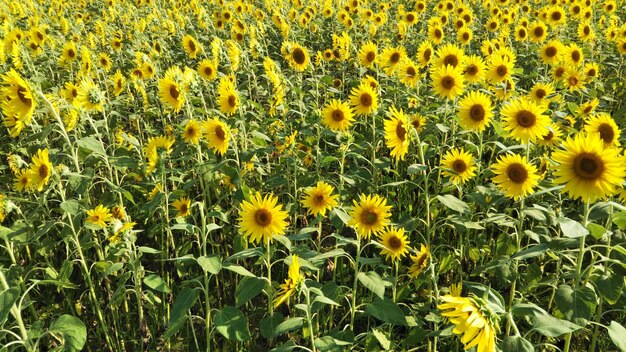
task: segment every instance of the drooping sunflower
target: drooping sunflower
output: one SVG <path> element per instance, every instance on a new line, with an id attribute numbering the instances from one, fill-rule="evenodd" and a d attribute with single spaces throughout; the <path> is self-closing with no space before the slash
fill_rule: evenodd
<path id="1" fill-rule="evenodd" d="M 330 185 L 322 181 L 318 181 L 315 187 L 311 187 L 305 191 L 305 194 L 301 202 L 303 206 L 308 209 L 308 214 L 316 216 L 321 215 L 322 217 L 326 215 L 326 212 L 339 205 L 337 201 L 339 195 L 333 194 L 334 188 Z"/>
<path id="2" fill-rule="evenodd" d="M 465 183 L 470 179 L 475 176 L 475 172 L 477 168 L 475 160 L 473 156 L 462 148 L 455 148 L 445 154 L 442 159 L 441 164 L 444 169 L 442 173 L 444 176 L 449 177 L 451 182 L 458 185 Z"/>
<path id="3" fill-rule="evenodd" d="M 200 43 L 192 36 L 188 34 L 182 38 L 182 45 L 184 49 L 187 54 L 191 59 L 195 59 L 196 58 L 198 54 L 202 52 L 202 47 Z"/>
<path id="4" fill-rule="evenodd" d="M 103 106 L 106 100 L 104 94 L 94 82 L 90 78 L 82 81 L 78 88 L 77 96 L 75 100 L 75 104 L 80 107 L 88 111 L 103 111 Z"/>
<path id="5" fill-rule="evenodd" d="M 353 200 L 353 207 L 350 213 L 351 219 L 348 223 L 348 225 L 353 227 L 361 238 L 368 240 L 372 234 L 377 234 L 390 224 L 390 219 L 391 215 L 390 211 L 392 207 L 387 205 L 387 200 L 383 197 L 376 195 L 369 195 L 361 194 L 359 201 Z"/>
<path id="6" fill-rule="evenodd" d="M 207 141 L 210 147 L 217 153 L 221 155 L 224 155 L 228 149 L 230 137 L 230 130 L 227 125 L 223 122 L 217 119 L 213 119 L 206 121 L 203 125 L 203 136 Z"/>
<path id="7" fill-rule="evenodd" d="M 378 234 L 380 242 L 384 248 L 381 249 L 380 254 L 385 256 L 386 260 L 390 260 L 393 262 L 401 260 L 408 253 L 409 249 L 408 239 L 403 228 L 396 228 L 392 226 L 386 228 Z"/>
<path id="8" fill-rule="evenodd" d="M 217 70 L 213 61 L 211 60 L 205 59 L 198 64 L 198 68 L 197 69 L 200 76 L 209 81 L 211 81 L 215 78 L 217 74 Z"/>
<path id="9" fill-rule="evenodd" d="M 357 88 L 353 88 L 351 93 L 350 100 L 351 104 L 354 108 L 355 114 L 358 115 L 370 115 L 375 112 L 378 108 L 378 95 L 374 89 L 370 85 L 366 84 L 360 84 Z"/>
<path id="10" fill-rule="evenodd" d="M 620 144 L 619 137 L 620 139 L 621 131 L 614 119 L 607 113 L 599 113 L 588 118 L 584 127 L 583 132 L 590 133 L 595 133 L 599 135 L 604 144 L 604 147 L 619 146 Z"/>
<path id="11" fill-rule="evenodd" d="M 190 213 L 190 199 L 186 197 L 181 197 L 172 203 L 172 205 L 177 211 L 176 217 L 183 217 L 183 218 L 189 215 Z"/>
<path id="12" fill-rule="evenodd" d="M 282 205 L 278 204 L 278 198 L 271 193 L 263 197 L 258 192 L 251 196 L 249 201 L 244 200 L 241 204 L 238 221 L 244 237 L 247 237 L 250 242 L 258 243 L 262 241 L 265 244 L 271 243 L 274 236 L 284 234 L 287 226 L 287 221 L 288 213 L 282 209 Z"/>
<path id="13" fill-rule="evenodd" d="M 106 228 L 108 223 L 113 219 L 108 207 L 106 207 L 101 204 L 100 203 L 97 207 L 87 211 L 86 213 L 87 217 L 84 221 L 87 223 L 98 228 Z"/>
<path id="14" fill-rule="evenodd" d="M 414 279 L 414 278 L 418 277 L 421 272 L 425 269 L 428 264 L 428 262 L 430 255 L 428 247 L 421 244 L 420 246 L 420 250 L 413 255 L 410 256 L 412 263 L 408 270 L 409 276 Z"/>
<path id="15" fill-rule="evenodd" d="M 498 161 L 491 167 L 494 174 L 493 182 L 497 184 L 498 188 L 508 197 L 518 200 L 530 194 L 534 193 L 534 189 L 538 184 L 540 176 L 537 174 L 537 170 L 535 166 L 527 162 L 526 157 L 515 154 L 508 154 L 500 157 Z"/>
<path id="16" fill-rule="evenodd" d="M 175 112 L 179 112 L 184 104 L 186 97 L 185 91 L 183 86 L 178 82 L 174 79 L 167 76 L 159 80 L 158 84 L 159 92 L 159 97 L 162 103 L 167 107 Z"/>
<path id="17" fill-rule="evenodd" d="M 305 278 L 304 277 L 300 270 L 300 264 L 299 259 L 297 255 L 293 254 L 291 257 L 291 263 L 289 266 L 288 277 L 285 281 L 285 283 L 281 284 L 273 303 L 274 308 L 279 306 L 290 298 L 300 287 Z"/>
<path id="18" fill-rule="evenodd" d="M 498 316 L 489 309 L 487 304 L 481 299 L 477 297 L 458 297 L 450 295 L 446 295 L 440 298 L 444 302 L 436 307 L 442 311 L 441 316 L 448 318 L 451 323 L 455 325 L 452 331 L 456 334 L 462 335 L 461 341 L 464 345 L 464 349 L 469 350 L 476 345 L 476 351 L 483 352 L 496 352 L 496 334 L 498 331 Z"/>
<path id="19" fill-rule="evenodd" d="M 432 85 L 434 91 L 441 97 L 451 99 L 463 93 L 465 85 L 461 67 L 454 68 L 448 65 L 444 67 L 434 68 L 431 73 Z"/>
<path id="20" fill-rule="evenodd" d="M 233 115 L 237 110 L 239 106 L 239 94 L 235 88 L 234 83 L 226 76 L 220 80 L 218 87 L 218 100 L 219 110 L 223 113 L 227 115 Z"/>
<path id="21" fill-rule="evenodd" d="M 53 170 L 53 166 L 49 159 L 48 148 L 44 149 L 39 149 L 36 155 L 33 155 L 32 159 L 32 163 L 29 172 L 29 181 L 30 188 L 35 189 L 40 192 L 43 190 L 44 186 L 48 184 Z"/>
<path id="22" fill-rule="evenodd" d="M 561 192 L 567 192 L 571 198 L 576 199 L 580 198 L 584 201 L 594 202 L 599 199 L 612 195 L 617 187 L 623 183 L 626 176 L 626 164 L 624 158 L 616 147 L 605 148 L 604 143 L 599 134 L 591 134 L 579 133 L 573 138 L 567 138 L 562 145 L 563 149 L 552 153 L 552 159 L 558 164 L 555 168 L 555 183 L 565 185 Z"/>
<path id="23" fill-rule="evenodd" d="M 202 131 L 201 124 L 197 120 L 189 119 L 184 128 L 182 136 L 184 141 L 189 144 L 198 145 L 199 141 L 202 136 Z"/>
<path id="24" fill-rule="evenodd" d="M 502 116 L 503 128 L 511 138 L 518 140 L 524 143 L 532 142 L 544 135 L 547 131 L 547 127 L 550 123 L 549 117 L 543 114 L 543 110 L 542 106 L 526 98 L 518 98 L 510 102 L 502 108 L 500 113 Z"/>
<path id="25" fill-rule="evenodd" d="M 402 109 L 398 110 L 392 106 L 389 112 L 389 119 L 385 120 L 384 125 L 386 146 L 391 149 L 390 155 L 396 159 L 404 160 L 405 155 L 408 151 L 409 142 L 410 142 L 408 131 L 408 118 L 404 113 Z"/>
<path id="26" fill-rule="evenodd" d="M 333 99 L 326 105 L 322 111 L 322 120 L 323 124 L 329 128 L 334 131 L 344 131 L 348 129 L 352 124 L 354 120 L 354 115 L 353 111 L 348 103 L 339 100 Z"/>
<path id="27" fill-rule="evenodd" d="M 370 41 L 362 45 L 358 52 L 357 56 L 359 60 L 360 65 L 367 68 L 371 67 L 377 63 L 378 57 L 378 49 L 375 43 Z"/>

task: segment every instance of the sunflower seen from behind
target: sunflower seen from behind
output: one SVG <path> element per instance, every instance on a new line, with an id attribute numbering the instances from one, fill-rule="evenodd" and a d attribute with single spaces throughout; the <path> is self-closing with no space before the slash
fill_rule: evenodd
<path id="1" fill-rule="evenodd" d="M 450 322 L 455 325 L 452 331 L 456 334 L 462 335 L 461 341 L 464 345 L 464 349 L 468 350 L 475 346 L 477 352 L 496 352 L 496 334 L 498 331 L 498 316 L 489 309 L 487 304 L 481 299 L 475 296 L 469 297 L 464 297 L 449 295 L 441 296 L 442 303 L 436 307 L 442 311 L 440 315 L 449 319 Z"/>
<path id="2" fill-rule="evenodd" d="M 391 215 L 390 211 L 392 207 L 387 205 L 387 201 L 385 198 L 378 195 L 369 195 L 361 194 L 358 202 L 353 199 L 353 206 L 350 213 L 351 219 L 348 223 L 348 225 L 353 227 L 357 233 L 359 237 L 368 240 L 372 234 L 377 234 L 390 224 L 390 219 Z"/>
<path id="3" fill-rule="evenodd" d="M 495 175 L 492 179 L 502 193 L 503 192 L 507 197 L 519 200 L 535 192 L 534 189 L 538 184 L 540 177 L 537 172 L 537 168 L 533 165 L 527 162 L 526 157 L 515 154 L 508 154 L 500 157 L 498 161 L 492 165 L 491 169 Z"/>
<path id="4" fill-rule="evenodd" d="M 447 152 L 443 157 L 441 163 L 443 170 L 442 174 L 450 179 L 453 184 L 459 185 L 464 183 L 475 176 L 477 167 L 473 155 L 461 148 L 456 148 Z"/>
<path id="5" fill-rule="evenodd" d="M 304 208 L 306 208 L 309 215 L 325 217 L 327 211 L 329 211 L 338 205 L 338 194 L 333 194 L 334 188 L 329 184 L 322 181 L 318 181 L 315 187 L 311 187 L 307 189 L 301 202 Z"/>
<path id="6" fill-rule="evenodd" d="M 270 244 L 275 236 L 284 234 L 286 230 L 288 213 L 282 209 L 282 205 L 278 203 L 278 198 L 271 194 L 263 196 L 258 192 L 250 197 L 250 201 L 245 200 L 241 202 L 238 221 L 241 233 L 252 243 L 259 243 Z"/>
<path id="7" fill-rule="evenodd" d="M 616 147 L 605 147 L 603 141 L 597 133 L 588 134 L 579 132 L 575 137 L 568 138 L 564 141 L 560 150 L 553 152 L 552 159 L 558 164 L 555 168 L 555 183 L 565 185 L 561 192 L 566 193 L 573 199 L 580 199 L 584 202 L 594 202 L 614 194 L 616 188 L 622 184 L 626 175 L 626 165 L 624 157 Z"/>

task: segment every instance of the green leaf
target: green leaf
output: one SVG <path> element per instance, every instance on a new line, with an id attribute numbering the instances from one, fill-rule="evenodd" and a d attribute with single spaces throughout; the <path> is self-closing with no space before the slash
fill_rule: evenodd
<path id="1" fill-rule="evenodd" d="M 187 316 L 188 311 L 195 303 L 199 296 L 199 290 L 190 288 L 185 286 L 177 295 L 171 310 L 170 318 L 168 324 L 171 325 L 178 321 Z M 170 335 L 172 336 L 177 332 L 175 331 Z"/>
<path id="2" fill-rule="evenodd" d="M 601 297 L 602 297 L 611 305 L 615 304 L 620 297 L 623 291 L 624 287 L 624 280 L 623 275 L 617 274 L 611 270 L 608 271 L 599 276 L 594 280 L 595 286 Z"/>
<path id="3" fill-rule="evenodd" d="M 528 216 L 536 220 L 541 221 L 545 221 L 546 219 L 546 217 L 544 213 L 538 209 L 523 209 L 522 212 L 523 213 Z"/>
<path id="4" fill-rule="evenodd" d="M 267 316 L 262 319 L 259 325 L 261 334 L 264 338 L 269 339 L 275 336 L 275 330 L 278 325 L 283 322 L 284 318 L 280 312 L 276 312 L 271 316 Z"/>
<path id="5" fill-rule="evenodd" d="M 452 195 L 445 195 L 443 196 L 437 196 L 438 200 L 444 205 L 450 209 L 456 211 L 460 213 L 468 213 L 470 212 L 470 208 L 467 204 L 456 197 Z"/>
<path id="6" fill-rule="evenodd" d="M 547 251 L 548 247 L 547 244 L 543 244 L 534 245 L 519 252 L 515 254 L 510 258 L 512 259 L 521 260 L 535 257 L 543 254 Z"/>
<path id="7" fill-rule="evenodd" d="M 534 352 L 535 350 L 532 343 L 520 336 L 508 336 L 498 345 L 502 351 L 513 352 Z"/>
<path id="8" fill-rule="evenodd" d="M 240 275 L 245 276 L 252 277 L 256 277 L 256 275 L 255 275 L 243 267 L 241 266 L 228 263 L 222 263 L 222 268 L 225 269 L 232 271 Z"/>
<path id="9" fill-rule="evenodd" d="M 557 289 L 555 295 L 555 301 L 560 311 L 565 314 L 565 315 L 568 320 L 581 319 L 589 320 L 592 316 L 596 305 L 596 296 L 593 290 L 588 287 L 581 287 L 574 289 L 568 285 L 560 285 Z"/>
<path id="10" fill-rule="evenodd" d="M 352 218 L 344 211 L 338 208 L 335 208 L 333 211 L 341 220 L 345 225 L 348 225 Z"/>
<path id="11" fill-rule="evenodd" d="M 337 352 L 341 352 L 342 350 L 341 346 L 338 345 L 335 340 L 332 336 L 322 336 L 324 337 L 317 338 L 315 339 L 314 344 L 318 351 L 323 352 L 332 352 L 330 351 Z"/>
<path id="12" fill-rule="evenodd" d="M 251 338 L 246 319 L 239 309 L 231 306 L 225 306 L 224 309 L 216 312 L 214 319 L 215 327 L 218 332 L 228 339 L 239 341 L 245 341 Z"/>
<path id="13" fill-rule="evenodd" d="M 65 201 L 60 204 L 60 208 L 66 213 L 70 215 L 74 215 L 78 214 L 80 207 L 80 206 L 77 200 L 73 199 L 70 199 Z"/>
<path id="14" fill-rule="evenodd" d="M 339 303 L 338 303 L 333 300 L 329 298 L 324 296 L 318 295 L 313 301 L 313 303 L 318 302 L 329 305 L 339 306 Z"/>
<path id="15" fill-rule="evenodd" d="M 565 320 L 559 319 L 549 315 L 542 315 L 544 316 L 533 317 L 531 320 L 532 324 L 534 330 L 545 336 L 550 337 L 557 337 L 583 328 L 583 327 Z"/>
<path id="16" fill-rule="evenodd" d="M 426 165 L 422 164 L 411 164 L 407 169 L 407 175 L 411 175 L 419 173 L 427 170 L 428 168 Z"/>
<path id="17" fill-rule="evenodd" d="M 613 215 L 613 223 L 618 226 L 621 230 L 626 230 L 626 211 L 622 211 Z"/>
<path id="18" fill-rule="evenodd" d="M 159 276 L 155 274 L 150 274 L 145 277 L 143 281 L 145 285 L 154 290 L 160 292 L 168 293 L 172 291 L 168 288 L 164 280 Z"/>
<path id="19" fill-rule="evenodd" d="M 20 291 L 19 287 L 12 287 L 0 293 L 0 328 L 7 318 L 9 314 L 11 309 L 19 297 Z"/>
<path id="20" fill-rule="evenodd" d="M 591 223 L 587 224 L 587 228 L 592 236 L 596 239 L 600 239 L 607 231 L 603 226 L 597 224 Z"/>
<path id="21" fill-rule="evenodd" d="M 622 325 L 615 321 L 611 321 L 611 323 L 607 329 L 609 336 L 613 342 L 622 352 L 626 352 L 626 329 Z"/>
<path id="22" fill-rule="evenodd" d="M 374 328 L 373 330 L 372 328 L 372 333 L 381 346 L 385 351 L 389 350 L 391 346 L 391 342 L 388 338 L 381 330 Z"/>
<path id="23" fill-rule="evenodd" d="M 512 314 L 522 317 L 525 316 L 543 316 L 548 314 L 544 309 L 534 304 L 530 303 L 519 303 L 512 306 L 511 309 Z"/>
<path id="24" fill-rule="evenodd" d="M 252 277 L 244 277 L 239 283 L 235 291 L 236 307 L 239 307 L 258 295 L 262 291 L 266 284 L 266 280 L 262 278 Z"/>
<path id="25" fill-rule="evenodd" d="M 161 251 L 150 247 L 144 246 L 140 246 L 139 245 L 138 250 L 140 253 L 151 254 L 157 254 L 161 253 Z"/>
<path id="26" fill-rule="evenodd" d="M 385 288 L 384 283 L 382 279 L 379 274 L 373 271 L 365 273 L 366 272 L 359 272 L 357 275 L 357 279 L 368 289 L 382 299 L 384 296 Z"/>
<path id="27" fill-rule="evenodd" d="M 375 297 L 373 302 L 366 305 L 365 312 L 370 315 L 384 322 L 390 323 L 396 325 L 407 325 L 406 320 L 404 313 L 395 303 L 388 299 L 382 299 Z"/>
<path id="28" fill-rule="evenodd" d="M 89 136 L 90 137 L 85 137 L 81 139 L 76 142 L 79 147 L 87 150 L 95 154 L 105 155 L 106 153 L 102 145 L 98 140 L 93 137 Z"/>
<path id="29" fill-rule="evenodd" d="M 63 344 L 64 348 L 63 350 L 68 352 L 77 351 L 81 351 L 87 339 L 87 334 L 86 327 L 81 320 L 73 316 L 65 314 L 55 320 L 50 327 L 50 332 L 55 332 L 60 334 L 62 338 L 60 340 Z"/>
<path id="30" fill-rule="evenodd" d="M 208 272 L 214 275 L 218 274 L 222 268 L 222 264 L 220 258 L 216 255 L 212 255 L 208 257 L 202 256 L 201 256 L 197 259 L 197 263 L 202 267 L 205 272 Z"/>
<path id="31" fill-rule="evenodd" d="M 304 318 L 300 317 L 293 317 L 295 318 L 290 318 L 278 324 L 274 330 L 274 337 L 281 335 L 285 333 L 299 328 L 302 327 L 302 326 L 304 322 Z"/>
<path id="32" fill-rule="evenodd" d="M 570 238 L 576 238 L 586 236 L 589 232 L 583 225 L 569 218 L 562 217 L 555 220 L 559 223 L 559 225 L 564 236 Z"/>

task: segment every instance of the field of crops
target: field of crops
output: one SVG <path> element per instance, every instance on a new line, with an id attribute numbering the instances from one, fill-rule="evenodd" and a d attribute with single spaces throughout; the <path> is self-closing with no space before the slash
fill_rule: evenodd
<path id="1" fill-rule="evenodd" d="M 0 8 L 0 351 L 470 351 L 481 352 L 626 351 L 626 155 L 621 144 L 626 144 L 626 4 L 624 0 L 398 0 L 254 0 L 2 0 Z"/>

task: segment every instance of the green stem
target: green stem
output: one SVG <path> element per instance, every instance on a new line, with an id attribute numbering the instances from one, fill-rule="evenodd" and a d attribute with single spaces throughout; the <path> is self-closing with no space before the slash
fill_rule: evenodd
<path id="1" fill-rule="evenodd" d="M 355 329 L 354 323 L 356 310 L 357 286 L 359 269 L 359 263 L 361 251 L 361 240 L 358 234 L 357 236 L 356 249 L 356 254 L 354 276 L 352 294 L 351 307 L 351 314 L 350 327 L 354 333 Z"/>
<path id="2" fill-rule="evenodd" d="M 309 333 L 311 341 L 311 347 L 313 352 L 318 352 L 316 351 L 315 340 L 315 334 L 314 334 L 312 321 L 311 312 L 310 292 L 307 286 L 305 288 L 306 304 L 307 308 L 306 310 L 307 318 Z"/>
<path id="3" fill-rule="evenodd" d="M 25 326 L 21 316 L 21 312 L 14 303 L 10 309 L 11 313 L 14 317 L 18 326 L 22 340 L 27 351 L 35 351 L 34 346 L 32 346 Z M 0 270 L 0 286 L 3 292 L 9 289 L 9 287 L 3 272 L 4 271 Z"/>
<path id="4" fill-rule="evenodd" d="M 272 316 L 273 314 L 273 291 L 271 275 L 271 254 L 270 243 L 269 239 L 266 243 L 267 257 L 267 276 L 269 285 L 268 294 L 268 305 L 269 315 Z"/>

